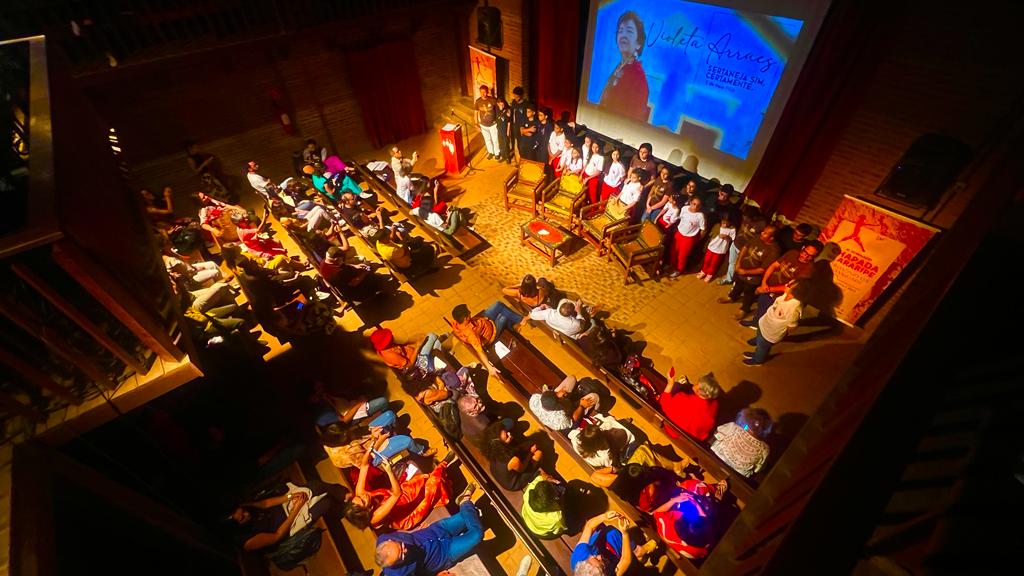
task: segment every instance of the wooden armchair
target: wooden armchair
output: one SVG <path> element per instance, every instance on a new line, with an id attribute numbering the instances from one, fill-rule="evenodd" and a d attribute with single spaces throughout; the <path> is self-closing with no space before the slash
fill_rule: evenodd
<path id="1" fill-rule="evenodd" d="M 542 215 L 545 219 L 557 222 L 572 230 L 576 218 L 586 201 L 586 189 L 579 177 L 573 174 L 566 174 L 554 181 L 541 193 L 542 209 Z"/>
<path id="2" fill-rule="evenodd" d="M 612 230 L 627 225 L 631 217 L 625 210 L 625 206 L 618 202 L 617 197 L 613 197 L 594 204 L 587 205 L 581 208 L 578 214 L 577 227 L 576 233 L 597 249 L 599 254 L 604 254 L 606 250 L 605 240 Z"/>
<path id="3" fill-rule="evenodd" d="M 654 224 L 646 220 L 640 224 L 617 228 L 610 231 L 605 241 L 609 260 L 613 258 L 625 267 L 625 283 L 629 284 L 633 267 L 648 267 L 648 272 L 651 277 L 657 277 L 664 250 L 663 232 Z"/>
<path id="4" fill-rule="evenodd" d="M 513 207 L 531 212 L 535 217 L 537 213 L 537 206 L 539 193 L 546 181 L 546 164 L 525 159 L 520 161 L 518 169 L 508 177 L 504 184 L 504 203 L 506 211 Z"/>

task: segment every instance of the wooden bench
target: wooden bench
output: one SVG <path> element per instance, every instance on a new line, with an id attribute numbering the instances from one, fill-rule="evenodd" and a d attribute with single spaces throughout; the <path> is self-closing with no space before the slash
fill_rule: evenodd
<path id="1" fill-rule="evenodd" d="M 399 198 L 396 190 L 391 182 L 380 178 L 363 164 L 355 164 L 356 170 L 362 179 L 382 197 L 409 219 L 419 224 L 420 229 L 436 243 L 441 246 L 451 255 L 464 259 L 468 259 L 490 247 L 489 243 L 474 230 L 464 223 L 450 236 L 423 221 L 404 201 Z"/>
<path id="2" fill-rule="evenodd" d="M 554 576 L 571 574 L 571 563 L 572 543 L 563 538 L 545 540 L 532 533 L 522 520 L 521 515 L 523 500 L 523 492 L 505 490 L 491 475 L 485 464 L 489 460 L 475 443 L 453 438 L 444 433 L 432 410 L 419 402 L 415 402 L 444 437 L 446 445 L 453 451 L 479 485 L 489 496 L 495 509 L 515 535 L 526 547 L 545 573 Z M 436 350 L 435 355 L 450 368 L 456 370 L 462 366 L 453 356 L 442 350 Z"/>
<path id="3" fill-rule="evenodd" d="M 498 378 L 521 405 L 528 407 L 530 395 L 542 392 L 543 386 L 554 387 L 565 378 L 565 374 L 552 363 L 519 334 L 511 330 L 504 330 L 498 340 L 510 351 L 501 359 L 491 350 L 494 355 L 491 362 L 500 362 L 509 374 Z M 661 540 L 642 512 L 609 489 L 605 489 L 608 498 L 632 520 L 648 539 Z M 588 474 L 593 474 L 594 468 L 577 454 L 566 434 L 541 426 L 552 440 L 558 445 Z M 697 574 L 698 569 L 691 561 L 668 548 L 666 555 L 675 566 L 685 574 Z"/>
<path id="4" fill-rule="evenodd" d="M 591 374 L 626 400 L 646 422 L 657 428 L 669 428 L 676 432 L 676 436 L 665 434 L 672 445 L 684 455 L 712 474 L 716 478 L 728 480 L 731 491 L 741 503 L 750 501 L 758 486 L 748 478 L 737 473 L 710 450 L 709 446 L 699 442 L 691 437 L 665 416 L 658 405 L 652 403 L 645 397 L 625 382 L 609 368 L 596 364 L 574 339 L 568 337 L 544 325 L 539 329 L 557 343 L 571 356 L 590 370 Z M 656 390 L 663 390 L 668 382 L 666 378 L 648 365 L 643 365 L 640 372 L 653 383 Z M 506 296 L 506 300 L 514 309 L 528 315 L 530 311 L 518 301 Z"/>

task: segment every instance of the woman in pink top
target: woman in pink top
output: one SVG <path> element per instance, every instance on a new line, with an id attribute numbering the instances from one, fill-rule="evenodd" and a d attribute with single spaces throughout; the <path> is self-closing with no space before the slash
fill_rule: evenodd
<path id="1" fill-rule="evenodd" d="M 672 269 L 670 277 L 675 278 L 683 273 L 692 248 L 697 245 L 706 229 L 706 223 L 704 215 L 701 211 L 701 201 L 697 196 L 689 199 L 688 208 L 681 210 L 674 240 L 670 250 L 668 267 Z"/>

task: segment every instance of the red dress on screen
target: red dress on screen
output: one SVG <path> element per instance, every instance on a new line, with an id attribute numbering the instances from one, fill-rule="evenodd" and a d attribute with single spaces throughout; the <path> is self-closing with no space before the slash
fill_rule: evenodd
<path id="1" fill-rule="evenodd" d="M 648 121 L 650 110 L 648 103 L 649 92 L 647 80 L 641 62 L 637 60 L 621 68 L 617 80 L 615 74 L 610 76 L 603 91 L 599 105 L 621 115 L 644 122 Z"/>

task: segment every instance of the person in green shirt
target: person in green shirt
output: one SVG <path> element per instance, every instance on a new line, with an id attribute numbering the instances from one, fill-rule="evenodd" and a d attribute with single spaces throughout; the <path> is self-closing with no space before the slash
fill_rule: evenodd
<path id="1" fill-rule="evenodd" d="M 547 474 L 544 470 L 539 470 L 539 474 L 524 490 L 521 514 L 527 527 L 532 532 L 543 538 L 555 538 L 567 530 L 560 501 L 564 492 L 564 487 L 559 480 Z"/>

